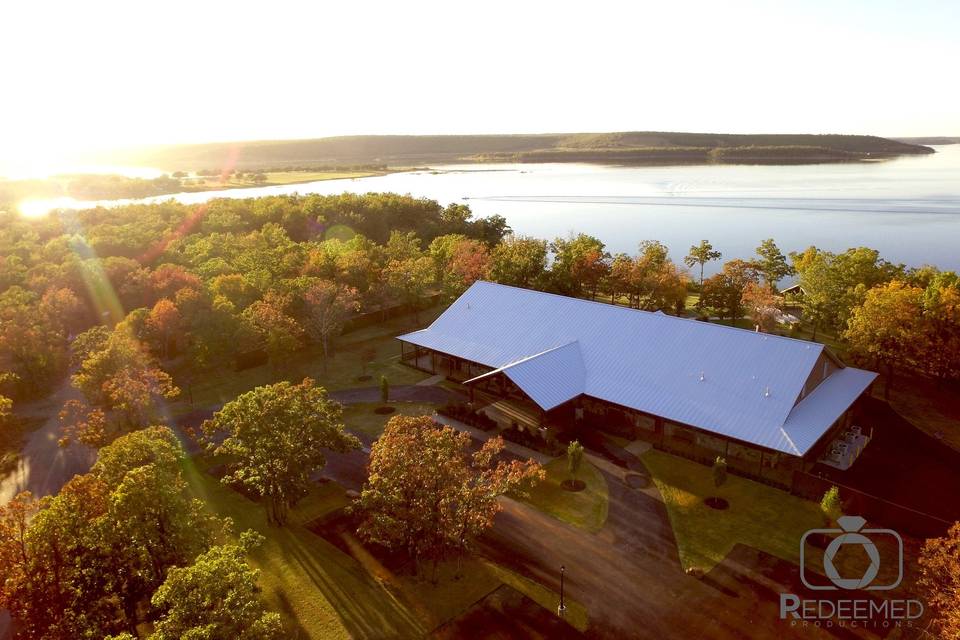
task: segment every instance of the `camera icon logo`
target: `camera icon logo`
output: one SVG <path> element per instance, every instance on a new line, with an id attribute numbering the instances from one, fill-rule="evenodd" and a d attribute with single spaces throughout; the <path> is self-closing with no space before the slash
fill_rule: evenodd
<path id="1" fill-rule="evenodd" d="M 811 529 L 802 536 L 800 543 L 800 555 L 801 581 L 809 590 L 890 590 L 899 586 L 903 577 L 903 541 L 898 533 L 889 529 L 863 529 L 867 520 L 858 516 L 842 516 L 837 522 L 841 529 Z M 810 535 L 821 534 L 834 536 L 824 552 L 823 561 L 824 572 L 832 584 L 818 584 L 808 579 L 806 568 L 805 544 Z M 897 542 L 897 578 L 891 584 L 873 584 L 879 572 L 881 565 L 880 553 L 873 538 L 886 535 L 891 537 Z M 834 562 L 839 550 L 846 545 L 858 545 L 863 548 L 870 562 L 861 577 L 847 577 L 841 575 Z"/>

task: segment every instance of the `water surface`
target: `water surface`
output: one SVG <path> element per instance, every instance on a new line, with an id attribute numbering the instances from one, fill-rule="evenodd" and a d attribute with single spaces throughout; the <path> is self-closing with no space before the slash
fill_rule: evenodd
<path id="1" fill-rule="evenodd" d="M 268 187 L 180 194 L 145 199 L 152 202 L 172 198 L 191 204 L 222 196 L 242 198 L 276 194 L 390 191 L 428 197 L 445 203 L 464 202 L 478 215 L 502 214 L 516 232 L 547 238 L 582 231 L 599 237 L 611 252 L 634 252 L 641 239 L 657 239 L 669 245 L 673 258 L 680 259 L 691 245 L 706 237 L 728 258 L 749 256 L 763 238 L 774 237 L 784 251 L 801 250 L 810 245 L 837 251 L 856 246 L 876 247 L 887 259 L 912 265 L 931 264 L 960 271 L 960 145 L 938 146 L 936 154 L 876 162 L 798 166 L 746 166 L 720 165 L 652 167 L 628 167 L 562 163 L 550 164 L 449 165 L 426 171 Z M 91 206 L 96 203 L 62 202 L 58 205 Z"/>

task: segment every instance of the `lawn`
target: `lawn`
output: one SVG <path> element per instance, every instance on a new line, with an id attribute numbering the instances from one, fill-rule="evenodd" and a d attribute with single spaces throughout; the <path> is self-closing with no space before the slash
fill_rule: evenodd
<path id="1" fill-rule="evenodd" d="M 411 314 L 342 335 L 335 341 L 336 351 L 324 367 L 322 349 L 315 345 L 300 350 L 278 367 L 268 364 L 240 371 L 229 369 L 200 376 L 187 385 L 190 372 L 184 362 L 179 362 L 170 370 L 181 391 L 180 398 L 171 410 L 175 417 L 199 408 L 212 408 L 217 407 L 256 387 L 282 380 L 298 381 L 308 376 L 329 390 L 357 387 L 377 386 L 381 375 L 386 376 L 392 385 L 415 384 L 430 375 L 399 363 L 400 345 L 394 338 L 401 333 L 426 326 L 444 309 L 440 305 L 420 313 L 419 323 Z M 358 381 L 361 375 L 372 376 L 368 381 Z"/>
<path id="2" fill-rule="evenodd" d="M 724 559 L 737 543 L 745 544 L 794 563 L 799 563 L 799 542 L 805 531 L 824 525 L 818 505 L 769 486 L 731 475 L 720 489 L 714 487 L 712 471 L 709 467 L 652 449 L 641 456 L 663 498 L 676 539 L 681 563 L 683 569 L 696 568 L 707 572 Z M 729 508 L 723 511 L 712 509 L 704 504 L 703 499 L 711 496 L 724 497 L 729 503 Z"/>
<path id="3" fill-rule="evenodd" d="M 216 515 L 232 518 L 237 532 L 252 528 L 266 537 L 265 542 L 251 555 L 251 564 L 261 571 L 260 582 L 267 605 L 282 614 L 290 637 L 316 638 L 387 637 L 415 637 L 423 634 L 414 616 L 355 563 L 330 544 L 313 534 L 300 524 L 307 519 L 338 508 L 344 504 L 343 492 L 335 485 L 324 487 L 307 498 L 292 512 L 290 524 L 283 528 L 267 526 L 263 508 L 222 485 L 219 481 L 202 471 L 193 460 L 188 460 L 184 467 L 184 475 L 192 490 Z"/>
<path id="4" fill-rule="evenodd" d="M 347 429 L 354 433 L 366 435 L 373 439 L 378 438 L 382 433 L 388 420 L 397 415 L 410 416 L 435 415 L 435 405 L 422 403 L 392 402 L 389 404 L 397 410 L 393 413 L 388 415 L 377 414 L 373 410 L 383 405 L 379 403 L 358 403 L 344 406 L 343 420 Z"/>
<path id="5" fill-rule="evenodd" d="M 549 611 L 556 612 L 559 602 L 559 594 L 545 587 L 541 584 L 529 579 L 499 565 L 487 562 L 487 566 L 502 582 L 522 593 Z M 566 613 L 565 618 L 568 623 L 581 632 L 585 632 L 589 625 L 589 619 L 586 608 L 580 603 L 565 596 Z"/>
<path id="6" fill-rule="evenodd" d="M 250 563 L 261 572 L 259 581 L 267 607 L 281 613 L 288 637 L 318 639 L 355 638 L 416 638 L 457 617 L 502 584 L 509 584 L 553 612 L 557 605 L 558 595 L 550 589 L 485 560 L 467 557 L 459 568 L 454 560 L 440 565 L 436 584 L 425 575 L 393 574 L 354 539 L 349 557 L 330 542 L 306 529 L 307 523 L 344 507 L 348 501 L 341 486 L 331 481 L 318 486 L 291 511 L 289 523 L 284 527 L 267 526 L 263 508 L 228 488 L 202 469 L 210 462 L 188 458 L 182 468 L 191 491 L 219 516 L 232 518 L 236 533 L 253 528 L 265 537 L 264 543 L 250 555 Z M 587 615 L 583 606 L 568 599 L 569 622 L 581 630 L 587 627 Z"/>
<path id="7" fill-rule="evenodd" d="M 528 497 L 524 501 L 558 519 L 591 532 L 600 530 L 608 517 L 608 486 L 603 474 L 588 461 L 584 460 L 577 478 L 586 483 L 585 490 L 577 492 L 568 491 L 562 488 L 561 482 L 569 477 L 567 470 L 567 460 L 565 456 L 550 461 L 544 468 L 547 473 L 546 479 L 531 490 Z"/>
<path id="8" fill-rule="evenodd" d="M 677 543 L 681 564 L 684 570 L 694 568 L 707 572 L 722 561 L 738 542 L 795 564 L 800 564 L 800 540 L 808 530 L 826 526 L 818 504 L 757 482 L 731 475 L 720 488 L 714 487 L 712 469 L 707 466 L 651 449 L 641 456 L 664 500 Z M 896 542 L 890 536 L 872 536 L 882 559 L 877 584 L 890 584 L 896 579 L 897 563 L 885 560 L 896 558 L 898 551 Z M 866 554 L 841 549 L 834 560 L 841 575 L 850 577 L 863 575 L 869 561 Z M 822 577 L 813 579 L 819 583 L 826 583 L 822 561 L 824 552 L 808 544 L 806 551 L 806 570 Z M 727 510 L 713 510 L 703 503 L 703 499 L 712 496 L 724 497 L 730 504 Z"/>

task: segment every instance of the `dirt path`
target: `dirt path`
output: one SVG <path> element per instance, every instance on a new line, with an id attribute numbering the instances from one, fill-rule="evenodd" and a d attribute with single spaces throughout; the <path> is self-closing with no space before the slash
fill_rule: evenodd
<path id="1" fill-rule="evenodd" d="M 95 450 L 76 443 L 65 449 L 58 446 L 60 427 L 57 414 L 66 400 L 80 397 L 79 392 L 71 386 L 69 380 L 65 380 L 54 393 L 40 401 L 27 405 L 19 410 L 25 415 L 43 416 L 47 419 L 42 426 L 30 434 L 21 452 L 21 457 L 15 470 L 0 480 L 0 504 L 6 503 L 18 493 L 26 490 L 38 497 L 57 493 L 64 484 L 75 475 L 87 472 L 97 457 Z"/>

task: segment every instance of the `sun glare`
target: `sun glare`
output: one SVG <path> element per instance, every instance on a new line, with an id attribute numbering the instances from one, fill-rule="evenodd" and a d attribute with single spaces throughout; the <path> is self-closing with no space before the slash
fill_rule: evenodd
<path id="1" fill-rule="evenodd" d="M 68 208 L 73 202 L 72 198 L 62 197 L 64 198 L 25 200 L 20 202 L 17 206 L 20 213 L 24 218 L 36 219 L 40 218 L 48 214 L 52 210 L 58 208 Z"/>

